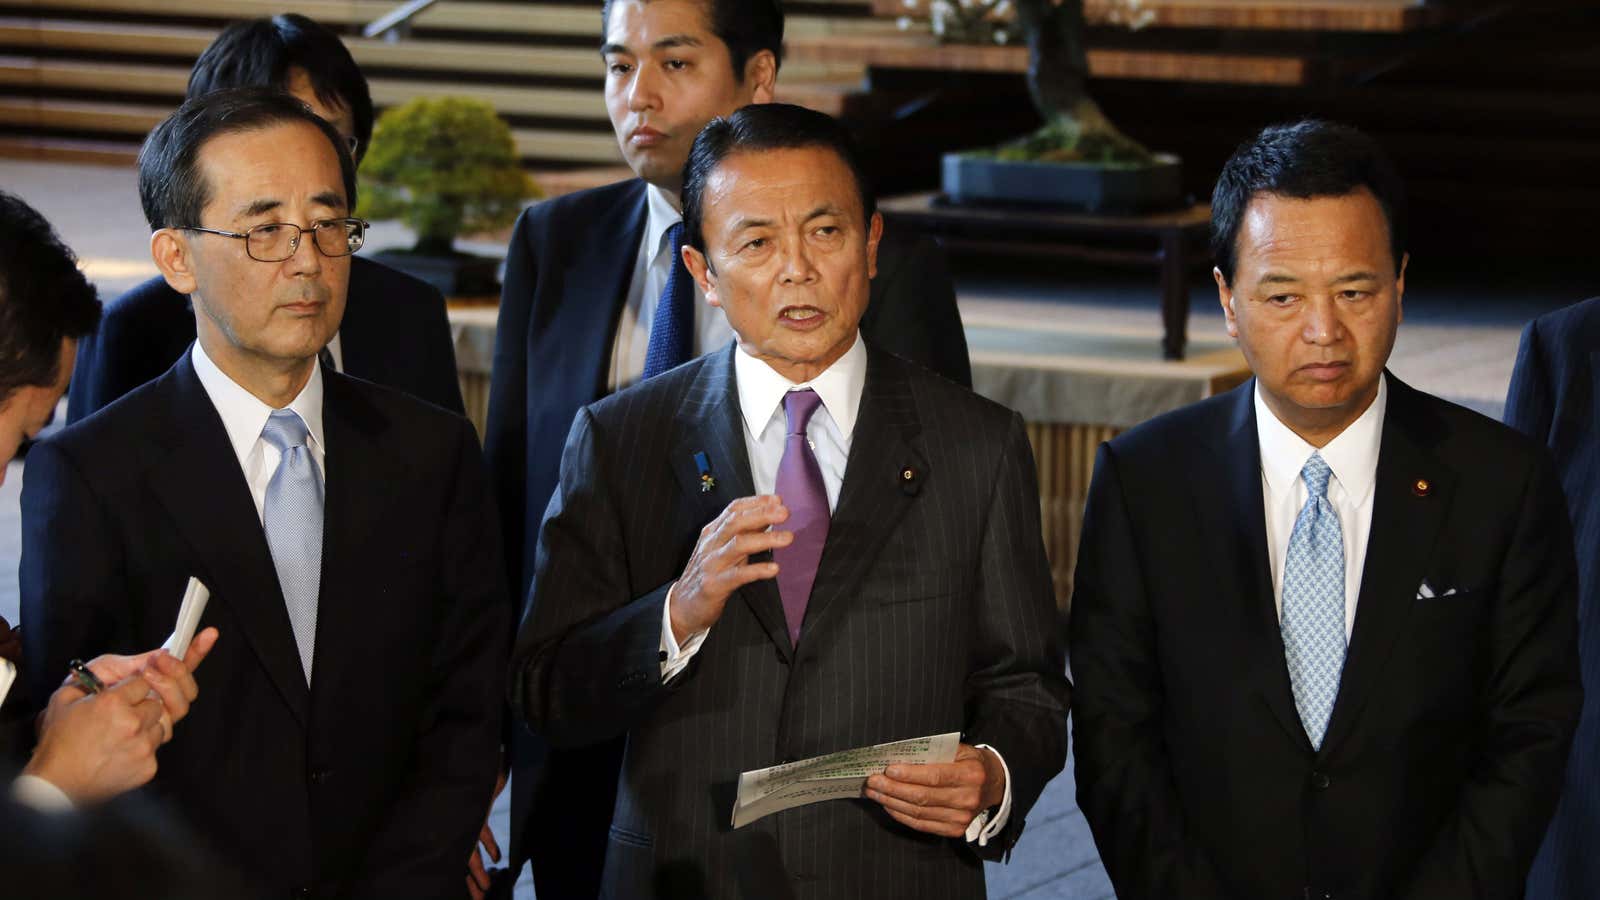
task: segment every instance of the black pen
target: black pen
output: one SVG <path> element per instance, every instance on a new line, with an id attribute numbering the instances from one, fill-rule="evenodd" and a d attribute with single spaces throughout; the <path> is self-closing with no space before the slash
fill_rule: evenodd
<path id="1" fill-rule="evenodd" d="M 69 664 L 69 674 L 86 694 L 99 694 L 104 688 L 104 684 L 81 659 L 72 659 Z"/>

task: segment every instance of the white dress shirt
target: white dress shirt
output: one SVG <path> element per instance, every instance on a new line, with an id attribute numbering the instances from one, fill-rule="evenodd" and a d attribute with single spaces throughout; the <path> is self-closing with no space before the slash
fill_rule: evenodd
<path id="1" fill-rule="evenodd" d="M 264 522 L 264 505 L 267 488 L 281 458 L 280 452 L 261 437 L 263 428 L 274 410 L 223 373 L 209 358 L 198 341 L 193 345 L 192 360 L 196 374 L 220 417 L 247 482 L 260 521 Z M 323 428 L 323 383 L 320 366 L 313 366 L 310 379 L 287 407 L 303 420 L 309 433 L 307 444 L 319 472 L 325 480 L 325 438 Z"/>
<path id="2" fill-rule="evenodd" d="M 1275 604 L 1281 621 L 1284 571 L 1287 548 L 1296 520 L 1307 500 L 1308 491 L 1299 473 L 1314 452 L 1319 452 L 1331 471 L 1327 496 L 1339 520 L 1344 546 L 1345 568 L 1345 626 L 1347 642 L 1352 633 L 1371 524 L 1375 483 L 1387 397 L 1386 376 L 1380 376 L 1378 396 L 1360 417 L 1320 450 L 1307 443 L 1279 420 L 1265 402 L 1257 382 L 1254 398 L 1261 460 L 1262 485 Z"/>
<path id="3" fill-rule="evenodd" d="M 786 443 L 787 419 L 784 403 L 787 393 L 811 388 L 822 401 L 807 425 L 807 439 L 820 467 L 831 514 L 837 507 L 866 378 L 867 352 L 858 332 L 855 342 L 838 361 L 808 382 L 793 383 L 766 364 L 737 347 L 734 354 L 735 377 L 745 441 L 755 492 L 760 495 L 773 494 Z M 663 610 L 661 649 L 665 655 L 661 665 L 663 682 L 672 679 L 684 669 L 702 645 L 709 630 L 691 635 L 680 648 L 673 633 L 670 617 L 671 588 Z M 1006 778 L 1002 803 L 992 818 L 986 809 L 976 815 L 966 830 L 966 839 L 984 846 L 1006 826 L 1012 802 L 1009 770 L 1000 752 L 982 743 L 977 748 L 990 750 L 1000 762 Z"/>
<path id="4" fill-rule="evenodd" d="M 675 260 L 667 238 L 670 227 L 682 220 L 681 213 L 657 186 L 646 185 L 647 221 L 637 254 L 628 294 L 618 325 L 608 375 L 609 390 L 615 391 L 630 385 L 639 379 L 643 372 L 654 315 Z M 725 345 L 733 338 L 733 332 L 722 309 L 707 305 L 699 286 L 695 284 L 695 323 L 692 353 L 697 356 Z"/>

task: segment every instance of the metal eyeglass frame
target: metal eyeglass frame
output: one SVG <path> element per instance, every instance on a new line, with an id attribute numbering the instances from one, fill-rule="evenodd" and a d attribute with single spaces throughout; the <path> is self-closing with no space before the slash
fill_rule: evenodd
<path id="1" fill-rule="evenodd" d="M 364 245 L 366 229 L 371 226 L 369 221 L 355 217 L 340 217 L 314 221 L 308 229 L 295 224 L 279 222 L 258 224 L 242 232 L 237 232 L 200 226 L 177 226 L 178 230 L 186 230 L 244 240 L 246 252 L 251 259 L 267 263 L 283 262 L 294 257 L 298 250 L 300 242 L 306 232 L 314 232 L 320 226 L 333 223 L 354 224 L 360 227 L 355 233 L 347 237 L 347 247 L 352 237 L 354 246 L 349 246 L 348 252 L 335 254 L 327 253 L 313 236 L 312 246 L 325 257 L 338 258 L 352 255 Z M 250 238 L 253 233 L 263 228 L 293 228 L 296 233 L 290 240 L 290 248 L 287 255 L 274 259 L 263 259 L 250 252 Z"/>

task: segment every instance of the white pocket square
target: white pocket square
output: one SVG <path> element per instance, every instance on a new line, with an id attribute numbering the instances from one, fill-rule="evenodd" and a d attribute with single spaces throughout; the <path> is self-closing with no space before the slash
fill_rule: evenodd
<path id="1" fill-rule="evenodd" d="M 1428 599 L 1438 597 L 1449 597 L 1457 594 L 1459 590 L 1452 588 L 1437 594 L 1427 580 L 1424 580 L 1418 588 L 1417 599 Z"/>

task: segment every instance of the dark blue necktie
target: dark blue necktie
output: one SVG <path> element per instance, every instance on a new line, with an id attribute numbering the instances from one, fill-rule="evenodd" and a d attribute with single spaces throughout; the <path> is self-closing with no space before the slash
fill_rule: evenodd
<path id="1" fill-rule="evenodd" d="M 670 227 L 667 235 L 672 255 L 668 278 L 656 307 L 652 321 L 642 379 L 648 379 L 688 361 L 693 354 L 694 314 L 694 285 L 682 260 L 684 227 L 681 221 Z"/>

